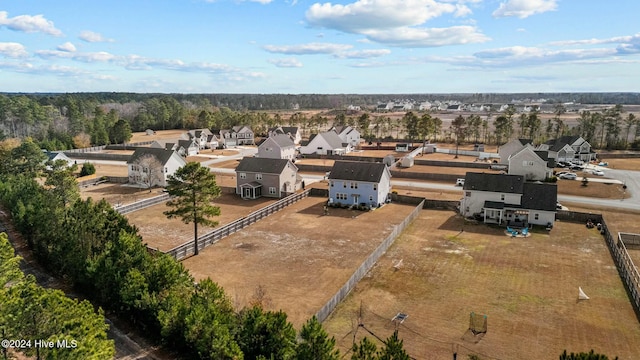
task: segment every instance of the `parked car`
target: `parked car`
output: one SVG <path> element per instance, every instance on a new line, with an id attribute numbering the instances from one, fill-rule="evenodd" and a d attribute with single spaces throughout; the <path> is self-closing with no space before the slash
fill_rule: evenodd
<path id="1" fill-rule="evenodd" d="M 601 170 L 594 169 L 593 171 L 592 169 L 592 174 L 595 175 L 600 176 L 604 176 L 604 172 Z"/>
<path id="2" fill-rule="evenodd" d="M 464 186 L 465 179 L 463 178 L 458 178 L 456 181 L 456 186 Z"/>
<path id="3" fill-rule="evenodd" d="M 557 177 L 559 177 L 564 174 L 568 173 L 568 171 L 562 171 L 558 172 L 554 175 Z"/>
<path id="4" fill-rule="evenodd" d="M 565 173 L 559 176 L 560 179 L 576 180 L 577 178 L 577 174 L 575 173 Z"/>

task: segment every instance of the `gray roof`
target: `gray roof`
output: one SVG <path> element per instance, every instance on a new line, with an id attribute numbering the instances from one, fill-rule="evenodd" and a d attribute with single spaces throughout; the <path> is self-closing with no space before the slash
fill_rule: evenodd
<path id="1" fill-rule="evenodd" d="M 181 147 L 185 148 L 183 149 L 187 149 L 190 147 L 197 147 L 197 145 L 191 140 L 179 140 L 178 142 L 178 146 Z"/>
<path id="2" fill-rule="evenodd" d="M 519 138 L 518 141 L 523 145 L 531 144 L 533 143 L 532 139 L 527 139 Z"/>
<path id="3" fill-rule="evenodd" d="M 127 162 L 127 164 L 132 164 L 136 163 L 139 159 L 148 154 L 152 155 L 163 165 L 165 165 L 171 157 L 175 151 L 158 148 L 137 148 L 131 156 Z"/>
<path id="4" fill-rule="evenodd" d="M 521 207 L 527 209 L 549 211 L 555 211 L 557 202 L 557 184 L 544 183 L 528 182 L 524 184 L 523 194 L 521 200 Z"/>
<path id="5" fill-rule="evenodd" d="M 280 148 L 291 147 L 295 146 L 294 142 L 293 141 L 289 135 L 285 134 L 278 134 L 274 136 L 272 136 L 269 138 L 270 139 L 276 143 Z M 266 141 L 269 139 L 264 140 Z"/>
<path id="6" fill-rule="evenodd" d="M 329 145 L 333 149 L 341 148 L 344 147 L 341 139 L 336 132 L 332 131 L 327 131 L 329 132 L 320 133 L 316 136 L 322 137 Z M 310 141 L 311 143 L 311 139 L 310 137 Z"/>
<path id="7" fill-rule="evenodd" d="M 281 174 L 290 161 L 286 159 L 259 158 L 251 157 L 244 157 L 240 162 L 236 168 L 236 172 L 253 172 L 258 173 L 277 174 Z M 294 168 L 296 166 L 292 164 Z"/>
<path id="8" fill-rule="evenodd" d="M 524 177 L 520 175 L 499 174 L 467 172 L 465 176 L 464 190 L 473 190 L 504 193 L 513 193 L 522 194 L 524 181 Z"/>
<path id="9" fill-rule="evenodd" d="M 370 182 L 380 182 L 387 167 L 382 163 L 351 161 L 336 161 L 328 177 L 330 179 L 357 181 Z"/>

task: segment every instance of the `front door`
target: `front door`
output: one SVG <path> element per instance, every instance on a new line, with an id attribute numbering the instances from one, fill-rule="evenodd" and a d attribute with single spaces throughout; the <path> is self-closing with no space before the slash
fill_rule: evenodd
<path id="1" fill-rule="evenodd" d="M 248 188 L 243 188 L 243 198 L 250 198 L 252 197 L 251 190 L 253 189 L 246 187 Z"/>

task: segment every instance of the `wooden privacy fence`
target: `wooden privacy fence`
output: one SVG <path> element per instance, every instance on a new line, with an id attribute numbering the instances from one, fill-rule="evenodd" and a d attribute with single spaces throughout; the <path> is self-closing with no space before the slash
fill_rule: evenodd
<path id="1" fill-rule="evenodd" d="M 628 237 L 630 241 L 636 241 L 640 235 L 636 234 L 622 233 L 618 232 L 618 241 L 616 246 L 613 238 L 605 227 L 605 237 L 615 261 L 620 275 L 628 290 L 633 304 L 637 312 L 640 313 L 640 274 L 637 268 L 633 262 L 627 250 L 624 239 Z"/>
<path id="2" fill-rule="evenodd" d="M 214 230 L 198 238 L 198 249 L 199 251 L 240 230 L 300 200 L 310 195 L 310 189 L 290 195 L 276 202 L 251 213 L 248 215 Z M 195 253 L 194 241 L 189 241 L 166 252 L 177 260 L 183 259 Z"/>
<path id="3" fill-rule="evenodd" d="M 395 226 L 392 232 L 382 242 L 365 260 L 349 279 L 338 291 L 316 314 L 316 316 L 320 322 L 324 321 L 338 304 L 344 299 L 353 288 L 366 274 L 393 243 L 397 237 L 418 215 L 424 204 L 424 199 L 403 221 L 401 224 Z"/>
<path id="4" fill-rule="evenodd" d="M 161 195 L 150 198 L 144 199 L 127 205 L 114 207 L 114 210 L 123 215 L 148 207 L 152 206 L 159 203 L 167 201 L 170 199 L 170 195 L 166 193 Z"/>

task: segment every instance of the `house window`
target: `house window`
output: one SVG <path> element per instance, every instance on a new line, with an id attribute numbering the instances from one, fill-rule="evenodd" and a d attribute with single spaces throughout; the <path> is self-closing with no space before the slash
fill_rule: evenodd
<path id="1" fill-rule="evenodd" d="M 505 195 L 503 194 L 501 194 L 501 201 L 504 201 L 505 199 Z"/>
<path id="2" fill-rule="evenodd" d="M 534 164 L 534 162 L 532 161 L 523 161 L 523 166 L 533 166 Z"/>
<path id="3" fill-rule="evenodd" d="M 373 190 L 376 191 L 377 191 L 378 185 L 379 184 L 375 183 L 373 185 Z"/>
<path id="4" fill-rule="evenodd" d="M 372 203 L 373 199 L 373 195 L 370 195 L 369 197 L 369 201 L 371 201 Z"/>
<path id="5" fill-rule="evenodd" d="M 535 215 L 534 213 L 534 218 L 535 220 L 539 220 L 539 215 L 537 212 Z"/>
<path id="6" fill-rule="evenodd" d="M 269 187 L 269 194 L 276 194 L 276 188 L 274 187 Z"/>
<path id="7" fill-rule="evenodd" d="M 255 179 L 258 180 L 262 180 L 262 174 L 259 173 L 255 175 Z"/>
<path id="8" fill-rule="evenodd" d="M 343 188 L 346 188 L 347 187 L 347 183 L 345 180 L 343 183 Z"/>
<path id="9" fill-rule="evenodd" d="M 350 188 L 353 189 L 357 189 L 358 187 L 358 183 L 356 182 L 351 182 L 350 184 Z"/>
<path id="10" fill-rule="evenodd" d="M 465 192 L 465 197 L 470 197 L 471 196 L 471 192 L 470 191 L 466 191 L 468 192 Z"/>
<path id="11" fill-rule="evenodd" d="M 330 183 L 331 188 L 332 187 L 334 187 L 334 183 L 332 180 Z"/>
<path id="12" fill-rule="evenodd" d="M 239 178 L 242 179 L 246 179 L 246 173 L 239 173 Z"/>
<path id="13" fill-rule="evenodd" d="M 168 167 L 165 167 L 164 169 L 164 173 L 168 173 Z"/>
<path id="14" fill-rule="evenodd" d="M 339 200 L 347 200 L 347 194 L 345 193 L 337 193 L 336 195 L 336 199 Z"/>

